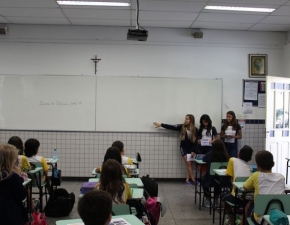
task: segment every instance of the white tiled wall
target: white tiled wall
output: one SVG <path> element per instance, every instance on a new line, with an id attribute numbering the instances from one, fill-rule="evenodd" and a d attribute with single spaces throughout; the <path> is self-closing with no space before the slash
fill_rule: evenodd
<path id="1" fill-rule="evenodd" d="M 140 153 L 142 158 L 142 163 L 139 164 L 140 172 L 140 176 L 148 174 L 152 177 L 159 178 L 185 178 L 186 172 L 184 164 L 179 151 L 179 136 L 177 132 L 159 133 L 114 133 L 92 132 L 58 132 L 36 131 L 14 131 L 0 130 L 0 142 L 7 142 L 11 136 L 19 136 L 24 142 L 29 138 L 35 138 L 39 140 L 41 144 L 39 151 L 39 155 L 46 157 L 52 157 L 53 148 L 57 146 L 59 161 L 58 166 L 62 171 L 62 175 L 66 177 L 91 177 L 91 172 L 93 168 L 99 166 L 107 149 L 115 140 L 121 140 L 125 145 L 125 154 L 130 157 L 135 157 L 137 151 Z M 243 132 L 243 138 L 239 143 L 239 148 L 246 144 L 252 147 L 256 153 L 256 151 L 264 149 L 264 137 L 263 139 L 264 124 L 246 124 L 246 128 Z"/>

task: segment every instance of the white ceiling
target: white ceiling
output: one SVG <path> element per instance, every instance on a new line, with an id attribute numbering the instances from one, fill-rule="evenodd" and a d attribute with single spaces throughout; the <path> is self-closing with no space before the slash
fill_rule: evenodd
<path id="1" fill-rule="evenodd" d="M 139 25 L 145 28 L 154 27 L 189 28 L 210 29 L 244 30 L 261 31 L 290 31 L 290 0 L 139 0 Z M 116 2 L 131 2 L 131 7 L 126 8 L 110 7 L 95 7 L 65 6 L 59 6 L 55 0 L 0 0 L 0 24 L 4 25 L 15 24 L 42 24 L 65 25 L 89 25 L 112 26 L 136 26 L 136 0 L 108 0 Z M 205 10 L 203 9 L 207 4 L 214 5 L 246 6 L 251 7 L 269 7 L 277 9 L 271 13 L 240 12 L 218 11 Z"/>

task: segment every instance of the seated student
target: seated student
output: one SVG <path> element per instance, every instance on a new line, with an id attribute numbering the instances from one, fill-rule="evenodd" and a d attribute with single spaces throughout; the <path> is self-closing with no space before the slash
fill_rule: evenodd
<path id="1" fill-rule="evenodd" d="M 104 157 L 104 162 L 103 160 L 104 164 L 108 159 L 114 159 L 120 163 L 121 165 L 122 163 L 122 161 L 120 152 L 118 148 L 116 147 L 111 147 L 109 148 L 108 148 Z M 127 175 L 127 177 L 130 177 L 130 175 L 127 168 L 123 166 L 122 167 L 123 174 Z M 97 173 L 101 173 L 102 169 L 102 166 L 100 166 L 96 168 L 95 172 Z"/>
<path id="2" fill-rule="evenodd" d="M 109 193 L 113 200 L 113 204 L 126 204 L 127 200 L 127 199 L 132 197 L 132 194 L 131 189 L 128 183 L 126 183 L 122 175 L 123 175 L 122 170 L 122 165 L 117 161 L 113 159 L 108 159 L 103 165 L 99 183 L 96 184 L 95 189 L 103 190 Z"/>
<path id="3" fill-rule="evenodd" d="M 209 165 L 213 162 L 228 162 L 228 161 L 230 157 L 224 145 L 223 141 L 219 140 L 215 140 L 212 144 L 212 149 L 201 159 Z M 209 188 L 215 185 L 214 176 L 210 176 L 210 165 L 202 181 L 202 185 L 204 192 L 204 206 L 206 207 L 210 207 L 210 201 Z M 214 188 L 215 192 L 214 195 L 217 200 L 219 193 L 219 188 Z M 217 205 L 218 205 L 218 201 L 215 201 Z"/>
<path id="4" fill-rule="evenodd" d="M 23 185 L 24 179 L 18 174 L 19 172 L 15 165 L 18 157 L 18 153 L 17 149 L 13 146 L 8 144 L 0 144 L 0 224 L 11 225 L 23 225 L 28 222 L 28 218 L 27 213 L 24 207 L 22 202 L 27 196 L 26 188 Z"/>
<path id="5" fill-rule="evenodd" d="M 246 145 L 239 151 L 238 158 L 233 157 L 229 159 L 228 165 L 226 171 L 227 175 L 231 176 L 233 182 L 235 181 L 237 177 L 250 177 L 252 174 L 252 169 L 250 165 L 247 163 L 252 159 L 253 149 L 249 146 Z M 241 205 L 242 202 L 240 198 L 235 199 L 235 191 L 233 188 L 231 193 L 225 193 L 223 196 L 223 200 L 232 203 L 232 204 Z M 225 210 L 228 212 L 230 212 L 231 207 L 227 207 Z M 233 219 L 229 213 L 230 222 L 232 223 Z M 237 201 L 237 202 L 234 201 L 238 200 Z"/>
<path id="6" fill-rule="evenodd" d="M 110 223 L 112 216 L 112 199 L 110 195 L 106 192 L 101 190 L 94 190 L 89 192 L 88 192 L 79 200 L 77 209 L 80 216 L 85 225 L 107 225 Z"/>
<path id="7" fill-rule="evenodd" d="M 23 143 L 21 139 L 17 136 L 13 136 L 8 140 L 8 144 L 15 146 L 18 151 L 18 160 L 20 171 L 21 172 L 25 172 L 29 170 L 30 170 L 30 165 L 28 160 L 26 156 L 22 154 L 24 153 L 23 148 Z"/>
<path id="8" fill-rule="evenodd" d="M 269 151 L 263 150 L 258 152 L 255 156 L 256 163 L 257 165 L 258 171 L 253 174 L 244 184 L 244 189 L 249 190 L 254 189 L 254 199 L 259 194 L 281 194 L 285 193 L 285 180 L 284 176 L 278 173 L 272 173 L 271 170 L 274 165 L 273 156 Z M 251 217 L 252 221 L 256 224 L 260 224 L 262 219 L 263 215 L 259 215 L 255 213 L 251 213 Z M 253 202 L 249 202 L 246 207 L 245 211 L 246 219 L 249 214 L 249 210 L 253 212 L 254 206 Z"/>
<path id="9" fill-rule="evenodd" d="M 122 159 L 122 163 L 123 165 L 130 164 L 128 165 L 133 165 L 133 162 L 131 158 L 124 156 L 125 152 L 124 145 L 121 141 L 115 141 L 112 145 L 112 147 L 117 147 L 120 151 L 120 152 Z"/>
<path id="10" fill-rule="evenodd" d="M 44 157 L 40 156 L 37 155 L 40 146 L 40 142 L 36 139 L 31 138 L 26 141 L 24 145 L 25 145 L 25 149 L 24 150 L 25 154 L 27 157 L 29 162 L 33 163 L 34 162 L 41 162 L 43 167 L 44 177 L 44 179 L 46 183 L 46 187 L 49 193 L 50 189 L 50 183 L 48 178 L 48 174 L 49 166 L 48 166 Z"/>
<path id="11" fill-rule="evenodd" d="M 24 154 L 23 156 L 24 150 L 22 149 L 24 149 L 22 140 L 17 136 L 13 136 L 8 140 L 8 144 L 15 146 L 18 151 L 18 158 L 19 172 L 26 172 L 30 170 L 31 168 L 28 159 Z M 30 199 L 30 189 L 28 189 L 28 198 L 31 203 L 31 210 L 34 211 L 36 210 L 39 204 L 39 199 L 33 199 L 35 200 Z"/>

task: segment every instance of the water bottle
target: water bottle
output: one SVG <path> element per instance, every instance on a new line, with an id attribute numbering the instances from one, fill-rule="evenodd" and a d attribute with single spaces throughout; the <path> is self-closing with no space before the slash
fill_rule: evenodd
<path id="1" fill-rule="evenodd" d="M 57 159 L 58 157 L 57 152 L 57 148 L 54 148 L 53 153 L 53 159 Z"/>

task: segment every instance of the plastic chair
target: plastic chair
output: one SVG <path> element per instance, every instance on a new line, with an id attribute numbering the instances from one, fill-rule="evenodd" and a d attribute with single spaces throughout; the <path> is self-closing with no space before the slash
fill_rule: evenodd
<path id="1" fill-rule="evenodd" d="M 114 216 L 123 215 L 127 215 L 131 214 L 130 208 L 129 205 L 125 204 L 114 204 L 112 207 L 112 212 Z"/>
<path id="2" fill-rule="evenodd" d="M 235 182 L 244 182 L 250 177 L 236 177 Z M 226 209 L 226 205 L 228 205 L 232 208 L 236 207 L 235 206 L 235 204 L 230 203 L 232 202 L 224 201 L 225 203 L 225 209 Z M 222 224 L 224 224 L 225 214 L 226 214 L 226 210 L 225 211 L 224 209 L 223 214 Z M 237 208 L 240 208 L 240 206 L 237 206 Z M 244 199 L 245 196 L 241 197 Z"/>
<path id="3" fill-rule="evenodd" d="M 28 175 L 32 180 L 32 188 L 35 187 L 39 188 L 38 189 L 38 192 L 32 192 L 32 194 L 38 194 L 39 196 L 40 204 L 40 208 L 39 206 L 41 213 L 43 210 L 43 195 L 45 195 L 46 202 L 47 204 L 47 194 L 46 183 L 42 178 L 44 174 L 43 171 L 43 166 L 41 162 L 33 162 L 29 163 L 36 168 L 33 170 L 28 171 Z M 43 190 L 44 187 L 44 192 Z"/>
<path id="4" fill-rule="evenodd" d="M 255 199 L 254 211 L 256 214 L 263 215 L 269 215 L 271 209 L 278 209 L 282 211 L 287 215 L 289 215 L 290 213 L 290 195 L 284 194 L 258 194 Z M 247 219 L 249 225 L 254 225 L 254 223 L 249 216 Z M 263 224 L 263 221 L 260 223 Z"/>
<path id="5" fill-rule="evenodd" d="M 226 169 L 228 164 L 228 162 L 212 162 L 210 166 L 210 176 L 215 176 L 214 168 L 215 169 Z M 212 206 L 211 202 L 212 198 L 212 193 L 211 188 L 214 188 L 214 185 L 212 185 L 209 187 L 209 191 L 210 205 L 210 215 L 211 213 Z M 221 189 L 223 186 L 220 185 Z"/>

